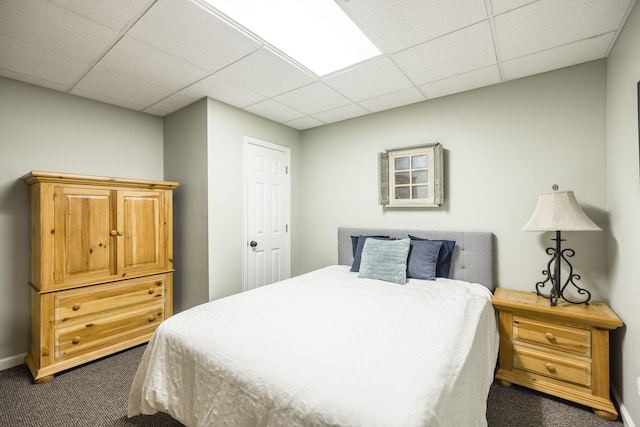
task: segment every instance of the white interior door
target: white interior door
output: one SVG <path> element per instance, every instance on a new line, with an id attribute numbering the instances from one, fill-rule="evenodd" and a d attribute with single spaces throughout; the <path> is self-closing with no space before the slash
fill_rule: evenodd
<path id="1" fill-rule="evenodd" d="M 245 142 L 246 199 L 245 212 L 245 271 L 243 283 L 244 290 L 249 290 L 290 277 L 290 236 L 289 232 L 290 200 L 289 148 L 246 137 Z"/>

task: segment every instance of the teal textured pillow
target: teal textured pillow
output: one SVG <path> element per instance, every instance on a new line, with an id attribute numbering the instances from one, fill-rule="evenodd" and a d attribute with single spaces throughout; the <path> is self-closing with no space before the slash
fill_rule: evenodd
<path id="1" fill-rule="evenodd" d="M 364 244 L 359 273 L 358 277 L 376 279 L 399 284 L 406 284 L 407 258 L 410 246 L 410 239 L 394 240 L 389 240 L 367 239 Z"/>

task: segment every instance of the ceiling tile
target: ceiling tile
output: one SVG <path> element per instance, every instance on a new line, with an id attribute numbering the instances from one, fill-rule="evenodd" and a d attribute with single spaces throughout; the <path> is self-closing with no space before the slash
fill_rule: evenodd
<path id="1" fill-rule="evenodd" d="M 582 63 L 605 57 L 608 49 L 612 42 L 615 33 L 610 33 L 594 38 L 592 38 L 527 56 L 504 62 L 503 67 L 505 79 L 515 79 L 549 71 Z"/>
<path id="2" fill-rule="evenodd" d="M 371 40 L 385 53 L 393 53 L 435 38 L 475 23 L 487 18 L 484 0 L 351 0 L 349 1 L 336 1 Z"/>
<path id="3" fill-rule="evenodd" d="M 216 75 L 212 75 L 180 91 L 182 93 L 199 99 L 205 97 L 209 97 L 239 108 L 242 108 L 260 101 L 264 100 L 264 96 L 258 94 L 254 92 L 236 85 Z"/>
<path id="4" fill-rule="evenodd" d="M 102 54 L 118 37 L 117 32 L 75 14 L 57 5 L 41 0 L 1 0 L 0 5 L 0 33 L 11 37 L 84 62 L 89 64 Z"/>
<path id="5" fill-rule="evenodd" d="M 119 100 L 136 105 L 149 106 L 170 95 L 171 91 L 121 74 L 110 71 L 100 67 L 95 67 L 76 85 L 76 89 Z"/>
<path id="6" fill-rule="evenodd" d="M 527 55 L 609 32 L 615 31 L 625 16 L 630 0 L 541 0 L 499 16 L 495 17 L 495 26 L 502 60 L 508 60 Z"/>
<path id="7" fill-rule="evenodd" d="M 626 0 L 334 0 L 386 53 L 321 78 L 288 59 L 280 57 L 277 50 L 246 31 L 201 0 L 0 0 L 0 75 L 10 78 L 161 116 L 185 107 L 195 100 L 208 97 L 300 129 L 306 129 L 368 113 L 386 110 L 511 79 L 523 77 L 605 57 L 613 45 L 636 1 Z"/>
<path id="8" fill-rule="evenodd" d="M 488 67 L 452 77 L 420 86 L 421 91 L 430 99 L 436 98 L 494 84 L 500 83 L 500 72 L 497 65 L 493 65 Z"/>
<path id="9" fill-rule="evenodd" d="M 125 36 L 109 51 L 97 65 L 103 68 L 159 86 L 175 91 L 179 90 L 207 76 L 208 72 L 192 65 L 166 53 L 130 37 Z"/>
<path id="10" fill-rule="evenodd" d="M 353 101 L 358 101 L 389 93 L 390 93 L 413 86 L 411 82 L 393 62 L 391 59 L 385 56 L 382 56 L 377 58 L 367 61 L 353 68 L 341 73 L 335 74 L 322 80 L 328 85 L 345 95 Z"/>
<path id="11" fill-rule="evenodd" d="M 296 129 L 301 130 L 307 129 L 320 126 L 324 124 L 324 123 L 311 117 L 304 117 L 302 118 L 293 120 L 289 122 L 285 122 L 284 124 L 291 127 Z"/>
<path id="12" fill-rule="evenodd" d="M 120 31 L 133 20 L 138 18 L 153 2 L 153 0 L 120 0 L 98 1 L 76 0 L 48 0 L 62 6 L 84 17 L 101 24 L 116 31 Z"/>
<path id="13" fill-rule="evenodd" d="M 300 112 L 272 100 L 266 100 L 244 108 L 247 111 L 268 118 L 277 122 L 284 122 L 299 118 L 304 116 L 304 114 Z"/>
<path id="14" fill-rule="evenodd" d="M 177 111 L 197 101 L 198 99 L 179 93 L 174 93 L 168 97 L 154 104 L 150 107 L 144 110 L 146 112 L 153 109 L 154 113 L 152 114 L 165 115 Z M 162 114 L 158 114 L 158 112 L 162 112 Z"/>
<path id="15" fill-rule="evenodd" d="M 246 88 L 266 96 L 271 97 L 311 83 L 317 79 L 284 59 L 267 48 L 263 48 L 237 61 L 216 73 L 217 75 Z"/>
<path id="16" fill-rule="evenodd" d="M 506 12 L 523 6 L 527 4 L 535 2 L 540 0 L 490 0 L 492 7 L 492 11 L 494 15 L 498 15 Z"/>
<path id="17" fill-rule="evenodd" d="M 313 114 L 343 106 L 351 103 L 351 101 L 345 97 L 321 82 L 316 82 L 276 97 L 275 100 L 290 107 L 308 114 Z"/>
<path id="18" fill-rule="evenodd" d="M 168 115 L 171 114 L 164 110 L 152 107 L 150 107 L 143 110 L 141 110 L 145 113 L 157 116 L 163 117 Z"/>
<path id="19" fill-rule="evenodd" d="M 392 56 L 394 61 L 407 75 L 414 83 L 418 85 L 438 80 L 482 68 L 497 63 L 489 23 L 485 21 L 456 32 L 406 50 Z"/>
<path id="20" fill-rule="evenodd" d="M 407 89 L 358 102 L 357 103 L 371 112 L 376 112 L 424 101 L 426 99 L 422 93 L 416 88 L 412 87 Z"/>
<path id="21" fill-rule="evenodd" d="M 64 85 L 54 82 L 20 73 L 5 69 L 0 67 L 0 76 L 27 83 L 46 88 L 52 89 L 57 91 L 66 92 L 69 87 L 68 85 Z"/>
<path id="22" fill-rule="evenodd" d="M 128 34 L 136 38 L 199 67 L 212 72 L 216 71 L 260 48 L 261 44 L 237 31 L 217 17 L 206 11 L 200 6 L 188 0 L 160 0 L 129 30 Z"/>
<path id="23" fill-rule="evenodd" d="M 43 80 L 51 82 L 56 87 L 61 84 L 65 89 L 69 87 L 88 70 L 89 65 L 80 61 L 75 60 L 24 42 L 0 35 L 0 48 L 1 68 L 8 70 L 14 73 L 26 75 L 39 81 Z"/>
<path id="24" fill-rule="evenodd" d="M 81 89 L 73 88 L 70 93 L 81 97 L 91 99 L 105 103 L 114 105 L 137 111 L 141 111 L 147 106 L 138 104 L 114 97 L 109 96 L 101 93 L 96 93 Z"/>
<path id="25" fill-rule="evenodd" d="M 350 104 L 345 106 L 319 113 L 314 114 L 314 118 L 318 119 L 324 123 L 331 123 L 340 121 L 364 115 L 370 113 L 365 109 L 357 104 Z"/>

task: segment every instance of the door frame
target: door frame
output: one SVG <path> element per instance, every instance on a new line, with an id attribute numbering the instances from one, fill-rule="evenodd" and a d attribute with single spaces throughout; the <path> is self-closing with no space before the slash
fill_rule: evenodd
<path id="1" fill-rule="evenodd" d="M 286 243 L 288 247 L 287 272 L 287 276 L 290 277 L 291 271 L 291 175 L 290 148 L 285 146 L 262 140 L 253 137 L 245 136 L 243 146 L 243 230 L 242 251 L 243 255 L 242 292 L 248 290 L 248 245 L 249 241 L 248 230 L 249 217 L 248 206 L 248 178 L 249 174 L 247 162 L 248 146 L 253 145 L 285 153 L 285 159 L 287 170 L 287 181 L 288 193 L 283 210 L 286 216 L 285 220 L 287 229 L 286 236 Z"/>

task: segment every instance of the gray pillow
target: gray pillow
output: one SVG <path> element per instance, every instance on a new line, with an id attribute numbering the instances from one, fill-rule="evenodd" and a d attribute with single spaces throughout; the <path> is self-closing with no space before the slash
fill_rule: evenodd
<path id="1" fill-rule="evenodd" d="M 407 262 L 407 277 L 426 280 L 435 280 L 438 257 L 443 243 L 442 241 L 418 240 L 411 240 L 410 249 Z"/>
<path id="2" fill-rule="evenodd" d="M 363 249 L 359 273 L 358 277 L 376 279 L 399 284 L 406 284 L 407 261 L 410 245 L 410 239 L 392 240 L 382 240 L 370 238 L 365 241 Z"/>

